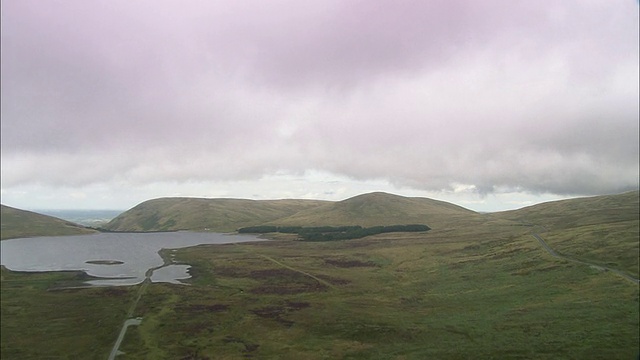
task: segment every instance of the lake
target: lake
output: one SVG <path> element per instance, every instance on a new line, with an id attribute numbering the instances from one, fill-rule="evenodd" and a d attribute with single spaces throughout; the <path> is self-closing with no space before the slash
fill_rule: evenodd
<path id="1" fill-rule="evenodd" d="M 220 244 L 265 241 L 252 235 L 237 235 L 214 233 L 182 232 L 146 233 L 102 233 L 87 235 L 29 238 L 5 240 L 0 242 L 0 264 L 13 271 L 27 271 L 31 272 L 73 270 L 81 270 L 88 274 L 102 279 L 87 281 L 91 285 L 101 286 L 112 285 L 134 285 L 144 281 L 147 271 L 155 268 L 150 281 L 178 283 L 180 279 L 188 278 L 188 264 L 173 264 L 162 267 L 164 263 L 158 252 L 162 249 L 175 249 L 204 244 Z"/>

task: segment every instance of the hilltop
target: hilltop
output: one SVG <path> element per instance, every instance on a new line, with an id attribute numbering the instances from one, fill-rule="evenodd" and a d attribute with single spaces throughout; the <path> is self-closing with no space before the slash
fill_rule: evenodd
<path id="1" fill-rule="evenodd" d="M 230 199 L 174 198 L 163 198 L 146 201 L 123 213 L 106 225 L 105 229 L 113 231 L 156 231 L 189 230 L 234 231 L 242 227 L 264 225 L 293 226 L 333 226 L 356 225 L 365 226 L 419 224 L 450 226 L 454 223 L 461 220 L 471 221 L 481 219 L 481 215 L 470 210 L 448 203 L 425 198 L 413 198 L 378 192 L 356 196 L 339 202 L 312 200 L 252 200 Z"/>
<path id="2" fill-rule="evenodd" d="M 637 192 L 549 202 L 512 211 L 482 214 L 439 201 L 380 193 L 365 194 L 341 201 L 202 199 L 169 198 L 146 201 L 113 220 L 119 225 L 143 229 L 168 229 L 192 226 L 195 231 L 206 225 L 229 229 L 255 223 L 319 224 L 424 223 L 433 229 L 427 232 L 392 232 L 344 241 L 259 241 L 226 246 L 210 245 L 171 250 L 172 264 L 189 264 L 188 286 L 150 282 L 142 286 L 76 288 L 60 291 L 60 284 L 72 284 L 84 279 L 74 272 L 20 273 L 1 268 L 2 298 L 3 328 L 1 358 L 48 358 L 68 356 L 72 348 L 76 358 L 98 358 L 112 350 L 114 336 L 128 318 L 144 318 L 142 325 L 130 327 L 121 348 L 131 358 L 275 358 L 285 349 L 292 358 L 458 358 L 470 353 L 479 358 L 634 358 L 638 353 L 638 263 L 639 205 Z M 538 238 L 546 240 L 560 257 L 549 251 Z M 41 319 L 42 327 L 31 327 L 33 318 Z"/>
<path id="3" fill-rule="evenodd" d="M 629 221 L 637 221 L 640 215 L 640 191 L 631 191 L 620 194 L 585 197 L 548 202 L 530 206 L 520 209 L 494 213 L 494 215 L 508 220 L 521 221 L 544 226 L 549 230 L 557 230 L 606 223 L 615 223 Z"/>
<path id="4" fill-rule="evenodd" d="M 3 205 L 1 205 L 1 240 L 25 237 L 48 236 L 77 235 L 91 233 L 95 231 L 73 223 L 54 217 L 18 209 Z"/>
<path id="5" fill-rule="evenodd" d="M 198 198 L 160 198 L 146 201 L 121 214 L 105 225 L 104 229 L 112 231 L 172 231 L 176 230 L 213 231 L 230 232 L 242 227 L 258 225 L 292 215 L 303 210 L 323 205 L 326 201 L 316 200 L 298 200 L 294 199 L 280 200 L 214 199 Z"/>
<path id="6" fill-rule="evenodd" d="M 631 274 L 638 275 L 638 237 L 640 226 L 640 212 L 639 191 L 633 191 L 628 193 L 570 199 L 543 203 L 515 210 L 487 214 L 483 214 L 446 202 L 420 197 L 406 197 L 380 192 L 364 194 L 340 201 L 298 200 L 293 199 L 283 200 L 206 199 L 202 198 L 163 198 L 146 201 L 123 213 L 106 225 L 105 229 L 111 231 L 167 231 L 182 230 L 231 232 L 243 227 L 262 226 L 359 226 L 366 227 L 396 225 L 423 224 L 440 234 L 453 232 L 462 237 L 472 233 L 486 237 L 495 236 L 514 227 L 524 227 L 541 236 L 559 253 L 573 258 L 619 269 Z"/>
<path id="7" fill-rule="evenodd" d="M 275 220 L 269 223 L 273 225 L 298 226 L 346 226 L 350 225 L 371 226 L 405 224 L 426 224 L 433 228 L 440 228 L 452 226 L 459 221 L 473 222 L 482 219 L 481 215 L 471 210 L 446 202 L 426 198 L 414 197 L 406 197 L 380 192 L 376 192 L 356 196 L 342 201 L 333 202 L 317 207 L 302 211 L 288 217 Z"/>
<path id="8" fill-rule="evenodd" d="M 492 217 L 521 223 L 532 227 L 532 231 L 542 236 L 556 252 L 569 257 L 622 270 L 637 278 L 639 271 L 639 248 L 638 237 L 640 233 L 640 191 L 632 191 L 620 194 L 597 196 L 556 201 L 539 204 L 516 210 L 494 213 L 490 215 Z"/>

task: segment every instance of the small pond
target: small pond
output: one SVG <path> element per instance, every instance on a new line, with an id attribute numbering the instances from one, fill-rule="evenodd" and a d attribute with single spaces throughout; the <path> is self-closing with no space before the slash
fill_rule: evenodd
<path id="1" fill-rule="evenodd" d="M 92 276 L 102 278 L 86 282 L 95 286 L 115 285 L 133 285 L 144 281 L 146 272 L 151 269 L 155 269 L 151 277 L 152 282 L 161 282 L 180 283 L 180 279 L 188 278 L 189 264 L 173 264 L 163 267 L 164 263 L 158 252 L 162 249 L 175 249 L 204 244 L 219 244 L 264 241 L 252 235 L 236 235 L 216 233 L 182 232 L 148 233 L 103 233 L 88 235 L 49 237 L 41 237 L 5 240 L 0 242 L 0 264 L 13 271 L 27 271 L 31 272 L 73 270 L 81 270 Z"/>

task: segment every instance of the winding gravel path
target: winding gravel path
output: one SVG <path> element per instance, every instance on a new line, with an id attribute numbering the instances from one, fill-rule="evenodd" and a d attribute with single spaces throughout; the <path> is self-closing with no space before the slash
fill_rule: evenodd
<path id="1" fill-rule="evenodd" d="M 540 235 L 536 233 L 532 233 L 532 235 L 543 247 L 550 255 L 570 261 L 590 266 L 595 268 L 601 271 L 610 271 L 619 275 L 626 279 L 640 285 L 640 279 L 634 277 L 630 275 L 619 270 L 596 264 L 585 261 L 580 260 L 562 255 L 559 254 L 551 248 L 548 244 Z"/>

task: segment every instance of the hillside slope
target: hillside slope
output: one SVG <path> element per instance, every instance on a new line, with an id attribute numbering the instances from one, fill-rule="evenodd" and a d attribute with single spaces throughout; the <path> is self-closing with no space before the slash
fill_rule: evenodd
<path id="1" fill-rule="evenodd" d="M 342 201 L 329 203 L 322 206 L 306 210 L 285 218 L 274 220 L 269 224 L 277 225 L 300 226 L 320 226 L 327 225 L 334 226 L 351 225 L 370 226 L 404 224 L 424 224 L 429 226 L 433 229 L 451 226 L 455 223 L 463 220 L 467 222 L 481 221 L 482 216 L 475 212 L 449 203 L 426 198 L 418 198 L 406 197 L 379 192 L 356 196 Z"/>
<path id="2" fill-rule="evenodd" d="M 111 231 L 164 231 L 183 230 L 234 231 L 241 227 L 256 225 L 291 215 L 303 210 L 323 205 L 325 201 L 315 200 L 259 200 L 225 199 L 183 198 L 162 198 L 146 201 L 123 213 L 112 220 L 104 228 Z"/>
<path id="3" fill-rule="evenodd" d="M 542 203 L 520 209 L 495 213 L 493 215 L 504 219 L 528 222 L 532 224 L 545 226 L 549 230 L 563 229 L 596 224 L 620 222 L 638 220 L 640 212 L 640 202 L 639 191 L 633 191 L 620 194 L 595 196 Z"/>
<path id="4" fill-rule="evenodd" d="M 639 274 L 640 230 L 640 199 L 638 190 L 621 194 L 572 199 L 543 203 L 517 210 L 493 213 L 491 217 L 533 225 L 532 231 L 538 233 L 556 252 L 569 257 L 614 268 L 628 273 L 637 278 Z"/>
<path id="5" fill-rule="evenodd" d="M 411 224 L 424 224 L 429 226 L 446 227 L 463 221 L 468 224 L 483 221 L 483 216 L 470 210 L 448 203 L 425 198 L 412 198 L 378 192 L 358 196 L 338 202 L 313 200 L 253 200 L 231 199 L 175 198 L 161 198 L 144 202 L 118 216 L 105 226 L 106 231 L 160 231 L 187 230 L 234 231 L 242 227 L 262 225 L 329 226 L 352 225 L 369 226 Z"/>
<path id="6" fill-rule="evenodd" d="M 75 235 L 91 233 L 95 231 L 67 221 L 53 217 L 32 212 L 18 209 L 3 205 L 1 205 L 1 223 L 0 240 L 15 238 L 31 237 L 40 236 L 52 236 Z"/>

